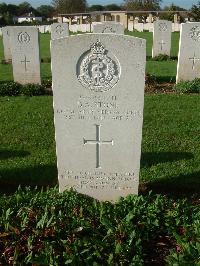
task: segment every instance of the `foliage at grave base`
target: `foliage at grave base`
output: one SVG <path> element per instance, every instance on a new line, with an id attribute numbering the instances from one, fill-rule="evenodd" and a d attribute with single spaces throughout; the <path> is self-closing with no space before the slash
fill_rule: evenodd
<path id="1" fill-rule="evenodd" d="M 183 93 L 200 93 L 200 79 L 195 79 L 192 81 L 184 81 L 180 82 L 177 84 L 176 84 L 174 88 L 176 92 Z"/>
<path id="2" fill-rule="evenodd" d="M 22 85 L 18 83 L 14 82 L 4 82 L 0 83 L 0 96 L 16 96 L 20 95 L 31 96 L 39 96 L 47 94 L 47 89 L 50 84 L 50 81 L 45 81 L 42 85 L 36 84 L 30 84 Z"/>
<path id="3" fill-rule="evenodd" d="M 153 61 L 166 61 L 171 60 L 170 56 L 169 56 L 165 54 L 161 54 L 152 58 Z"/>
<path id="4" fill-rule="evenodd" d="M 59 194 L 56 188 L 45 191 L 23 190 L 19 189 L 15 194 L 9 197 L 4 196 L 0 197 L 0 265 L 46 265 L 150 265 L 153 261 L 158 265 L 166 264 L 171 265 L 199 265 L 199 250 L 200 212 L 198 203 L 192 203 L 185 200 L 173 201 L 164 196 L 149 195 L 136 197 L 131 195 L 124 199 L 120 199 L 115 205 L 108 202 L 102 203 L 71 191 Z"/>

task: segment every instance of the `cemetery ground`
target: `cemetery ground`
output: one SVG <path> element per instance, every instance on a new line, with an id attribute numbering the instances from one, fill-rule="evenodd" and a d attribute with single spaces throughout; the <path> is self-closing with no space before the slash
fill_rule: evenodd
<path id="1" fill-rule="evenodd" d="M 147 32 L 141 33 L 134 32 L 133 34 L 147 39 L 147 73 L 154 76 L 152 85 L 168 88 L 166 93 L 146 93 L 145 98 L 144 120 L 140 180 L 140 197 L 130 196 L 114 205 L 110 203 L 100 203 L 85 196 L 80 195 L 72 191 L 59 194 L 56 187 L 45 191 L 46 186 L 53 187 L 57 184 L 57 175 L 53 115 L 53 100 L 51 95 L 32 97 L 25 96 L 13 97 L 0 97 L 0 137 L 1 141 L 0 156 L 0 193 L 8 195 L 0 197 L 0 265 L 12 265 L 16 262 L 29 265 L 177 265 L 199 265 L 200 261 L 200 221 L 199 199 L 200 175 L 200 143 L 199 139 L 200 97 L 196 94 L 180 94 L 172 92 L 173 82 L 175 81 L 179 33 L 172 33 L 172 59 L 163 61 L 154 61 L 150 59 L 151 53 L 152 34 Z M 51 79 L 50 69 L 49 34 L 42 34 L 41 38 L 42 80 Z M 7 81 L 12 80 L 12 70 L 11 65 L 0 64 L 0 81 Z M 14 194 L 19 184 L 32 187 L 31 189 L 19 190 Z M 0 45 L 0 59 L 3 59 L 2 39 Z M 33 190 L 36 185 L 40 190 Z M 40 191 L 41 187 L 45 189 Z"/>

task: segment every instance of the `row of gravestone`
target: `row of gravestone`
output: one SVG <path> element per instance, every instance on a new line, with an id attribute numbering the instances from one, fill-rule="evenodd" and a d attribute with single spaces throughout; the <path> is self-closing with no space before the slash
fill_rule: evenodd
<path id="1" fill-rule="evenodd" d="M 61 37 L 64 32 L 64 25 L 57 24 L 52 27 L 52 36 L 51 47 L 54 118 L 56 134 L 56 144 L 59 188 L 61 192 L 71 187 L 79 192 L 101 200 L 115 201 L 121 196 L 138 193 L 142 133 L 144 98 L 146 51 L 146 40 L 121 34 L 107 33 L 84 34 L 68 37 Z M 34 27 L 15 27 L 10 30 L 13 66 L 18 75 L 40 77 L 38 29 Z M 196 58 L 199 52 L 200 33 L 199 28 L 199 23 L 182 24 L 179 58 L 179 67 L 187 68 L 196 71 L 198 62 Z M 167 32 L 165 25 L 158 26 L 161 35 Z M 57 35 L 53 36 L 54 28 Z"/>
<path id="2" fill-rule="evenodd" d="M 85 32 L 93 32 L 93 28 L 95 24 L 98 24 L 98 22 L 94 22 L 91 24 L 69 24 L 69 31 L 74 32 L 72 33 Z M 131 31 L 137 30 L 137 31 L 141 32 L 146 31 L 153 32 L 153 23 L 137 23 L 129 22 L 128 26 L 128 30 Z M 36 27 L 38 28 L 38 29 L 40 33 L 51 33 L 51 25 L 41 25 Z M 172 23 L 172 32 L 179 32 L 180 30 L 180 23 Z M 0 28 L 0 36 L 2 36 L 2 28 Z M 105 23 L 107 23 L 106 21 Z M 111 23 L 113 23 L 112 21 Z"/>
<path id="3" fill-rule="evenodd" d="M 5 61 L 7 62 L 12 61 L 13 67 L 13 75 L 15 81 L 23 84 L 30 83 L 41 83 L 40 66 L 39 43 L 38 28 L 31 26 L 25 26 L 13 27 L 9 26 L 2 29 L 3 35 L 4 53 Z M 181 25 L 181 34 L 180 38 L 178 62 L 177 73 L 177 82 L 184 80 L 192 80 L 200 77 L 200 23 L 187 23 Z M 171 35 L 172 23 L 169 21 L 160 20 L 153 23 L 153 43 L 152 56 L 154 57 L 162 54 L 170 56 L 171 44 Z M 122 24 L 118 23 L 112 23 L 109 22 L 105 23 L 97 23 L 93 25 L 94 33 L 103 33 L 124 34 L 124 28 Z M 69 27 L 67 23 L 55 23 L 51 25 L 51 33 L 52 39 L 69 37 Z"/>

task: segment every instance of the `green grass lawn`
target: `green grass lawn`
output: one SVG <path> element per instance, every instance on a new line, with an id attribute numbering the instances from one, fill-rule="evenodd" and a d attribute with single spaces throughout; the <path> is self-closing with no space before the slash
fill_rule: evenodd
<path id="1" fill-rule="evenodd" d="M 165 192 L 173 196 L 188 194 L 189 195 L 199 191 L 200 181 L 200 144 L 199 140 L 200 130 L 200 113 L 199 109 L 200 103 L 200 98 L 196 95 L 145 95 L 145 101 L 144 124 L 143 137 L 140 182 L 143 189 L 152 190 L 160 193 Z M 19 184 L 26 185 L 53 185 L 57 183 L 56 156 L 55 150 L 52 96 L 44 96 L 40 97 L 0 97 L 0 137 L 1 141 L 0 156 L 0 192 L 15 189 Z"/>
<path id="2" fill-rule="evenodd" d="M 175 81 L 177 61 L 171 61 L 173 60 L 163 62 L 153 61 L 152 59 L 149 61 L 148 59 L 146 70 L 148 74 L 155 75 L 158 81 L 165 81 L 169 82 L 171 81 Z M 45 60 L 46 59 L 50 58 L 50 34 L 40 34 L 40 50 L 41 58 Z M 152 33 L 146 32 L 141 33 L 139 32 L 128 32 L 127 34 L 138 37 L 147 39 L 147 56 L 151 58 L 152 45 L 152 40 L 153 36 Z M 12 70 L 12 66 L 0 64 L 0 81 L 6 81 L 13 80 Z M 172 33 L 172 47 L 171 54 L 173 57 L 178 55 L 179 33 Z M 51 78 L 51 68 L 50 63 L 41 63 L 41 69 L 42 79 L 47 79 Z M 0 36 L 0 60 L 4 59 L 3 58 L 3 48 L 2 39 Z"/>

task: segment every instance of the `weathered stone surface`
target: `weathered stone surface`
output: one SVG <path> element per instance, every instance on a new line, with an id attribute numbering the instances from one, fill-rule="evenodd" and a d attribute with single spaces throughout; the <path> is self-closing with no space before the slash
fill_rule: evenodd
<path id="1" fill-rule="evenodd" d="M 191 23 L 181 24 L 181 30 L 180 37 L 179 50 L 178 61 L 177 72 L 177 76 L 176 81 L 178 82 L 188 80 L 192 80 L 196 78 L 200 78 L 200 22 L 194 22 L 196 23 Z"/>
<path id="2" fill-rule="evenodd" d="M 77 33 L 78 29 L 77 24 L 72 24 L 70 25 L 69 26 L 69 30 L 74 33 Z"/>
<path id="3" fill-rule="evenodd" d="M 39 37 L 38 28 L 33 26 L 18 26 L 12 27 L 11 34 L 11 43 L 12 57 L 13 71 L 14 81 L 23 84 L 33 83 L 37 84 L 41 84 L 40 64 L 39 45 Z"/>
<path id="4" fill-rule="evenodd" d="M 129 22 L 128 25 L 128 29 L 129 31 L 133 31 L 134 25 L 134 23 L 133 22 Z"/>
<path id="5" fill-rule="evenodd" d="M 153 32 L 153 23 L 144 23 L 144 25 L 142 26 L 144 26 L 143 30 L 146 30 L 150 32 Z"/>
<path id="6" fill-rule="evenodd" d="M 82 193 L 101 200 L 115 201 L 121 196 L 138 193 L 141 146 L 143 113 L 146 48 L 145 40 L 128 36 L 112 34 L 85 34 L 57 40 L 51 42 L 54 108 L 56 135 L 59 187 L 61 192 L 71 187 Z"/>
<path id="7" fill-rule="evenodd" d="M 55 39 L 66 37 L 70 36 L 69 35 L 69 27 L 68 23 L 53 23 L 51 26 L 51 38 L 52 40 Z"/>
<path id="8" fill-rule="evenodd" d="M 152 58 L 161 54 L 170 56 L 171 46 L 171 39 L 172 27 L 172 23 L 171 21 L 163 20 L 158 20 L 153 23 L 153 43 Z"/>
<path id="9" fill-rule="evenodd" d="M 143 32 L 144 30 L 144 24 L 142 23 L 137 23 L 135 24 L 134 25 L 134 29 L 135 29 L 140 32 Z"/>
<path id="10" fill-rule="evenodd" d="M 114 22 L 101 22 L 103 23 L 94 24 L 93 27 L 93 33 L 107 33 L 120 34 L 124 34 L 124 26 L 122 24 Z"/>
<path id="11" fill-rule="evenodd" d="M 6 26 L 8 27 L 3 27 L 2 29 L 3 39 L 4 55 L 4 60 L 7 62 L 11 62 L 12 60 L 11 46 L 10 39 L 10 31 L 12 27 L 10 26 Z"/>

